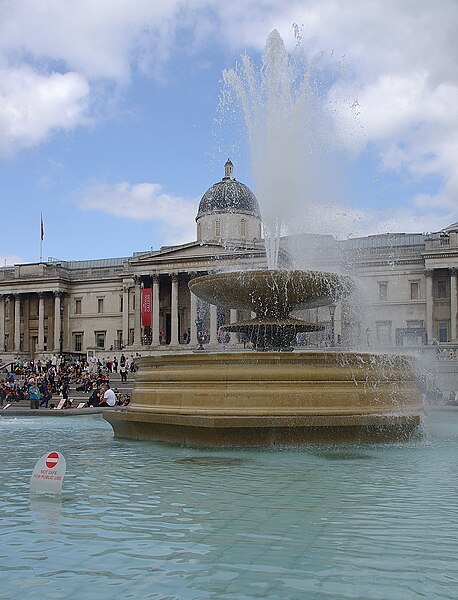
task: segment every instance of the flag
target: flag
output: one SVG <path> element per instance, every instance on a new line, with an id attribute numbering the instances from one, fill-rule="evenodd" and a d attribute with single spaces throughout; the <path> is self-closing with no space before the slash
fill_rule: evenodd
<path id="1" fill-rule="evenodd" d="M 42 214 L 41 215 L 41 241 L 43 241 L 45 232 L 44 231 L 44 226 Z"/>
<path id="2" fill-rule="evenodd" d="M 151 326 L 151 321 L 152 299 L 152 292 L 151 288 L 142 288 L 142 295 L 141 316 L 142 326 Z"/>

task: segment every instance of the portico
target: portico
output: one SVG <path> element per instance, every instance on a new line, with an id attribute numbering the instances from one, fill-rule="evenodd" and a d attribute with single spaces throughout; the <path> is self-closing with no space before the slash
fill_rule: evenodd
<path id="1" fill-rule="evenodd" d="M 65 292 L 61 290 L 53 290 L 44 288 L 38 291 L 21 291 L 13 288 L 0 295 L 0 347 L 2 352 L 17 354 L 25 353 L 31 356 L 48 352 L 60 352 L 66 336 L 66 328 L 62 327 L 65 311 L 64 297 Z"/>

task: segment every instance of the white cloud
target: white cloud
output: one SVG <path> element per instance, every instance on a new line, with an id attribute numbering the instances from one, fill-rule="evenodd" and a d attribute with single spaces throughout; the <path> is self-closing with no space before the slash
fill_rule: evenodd
<path id="1" fill-rule="evenodd" d="M 46 0 L 10 0 L 2 3 L 2 18 L 0 22 L 0 65 L 3 69 L 0 91 L 0 150 L 4 153 L 38 144 L 54 131 L 73 128 L 85 122 L 96 81 L 128 85 L 134 68 L 156 73 L 173 56 L 182 30 L 186 30 L 188 50 L 197 52 L 201 44 L 211 43 L 233 49 L 262 49 L 269 32 L 276 27 L 291 46 L 295 43 L 291 24 L 297 23 L 303 35 L 302 45 L 311 55 L 325 51 L 323 60 L 334 69 L 337 80 L 329 96 L 340 129 L 351 150 L 363 151 L 373 144 L 379 153 L 381 167 L 420 179 L 425 175 L 440 176 L 444 185 L 434 197 L 444 208 L 456 201 L 456 188 L 450 181 L 458 169 L 458 38 L 456 31 L 458 4 L 455 0 L 384 0 L 379 2 L 328 0 L 234 0 L 229 3 L 212 0 L 109 0 Z M 359 101 L 358 123 L 348 117 L 349 107 L 343 99 L 351 96 Z"/>
<path id="2" fill-rule="evenodd" d="M 411 206 L 402 206 L 380 209 L 360 209 L 335 203 L 311 206 L 309 210 L 313 215 L 313 221 L 303 218 L 287 224 L 287 233 L 296 234 L 304 232 L 304 223 L 309 224 L 306 233 L 320 234 L 324 232 L 338 239 L 345 239 L 349 237 L 360 237 L 378 234 L 402 232 L 431 232 L 440 230 L 456 221 L 456 214 L 452 207 L 444 208 L 443 199 L 425 195 L 418 199 L 418 204 L 413 202 Z"/>
<path id="3" fill-rule="evenodd" d="M 128 80 L 132 60 L 148 48 L 163 59 L 166 54 L 165 48 L 169 43 L 177 22 L 178 1 L 152 2 L 148 0 L 72 0 L 68 1 L 52 0 L 41 2 L 34 0 L 15 0 L 8 3 L 8 10 L 3 10 L 0 28 L 0 52 L 6 56 L 11 54 L 26 59 L 59 61 L 71 70 L 79 72 L 89 79 L 102 78 L 124 81 Z"/>
<path id="4" fill-rule="evenodd" d="M 85 121 L 89 87 L 85 79 L 76 73 L 59 73 L 41 74 L 24 65 L 20 68 L 0 70 L 0 154 L 7 155 L 19 149 L 35 146 L 47 138 L 50 133 L 59 129 L 69 130 Z"/>
<path id="5" fill-rule="evenodd" d="M 185 243 L 195 239 L 195 224 L 194 219 L 197 212 L 198 200 L 174 196 L 165 192 L 160 184 L 154 183 L 146 183 L 132 184 L 124 182 L 112 185 L 101 183 L 88 185 L 76 195 L 76 202 L 82 208 L 88 210 L 94 210 L 125 219 L 154 222 L 158 226 L 163 244 Z"/>
<path id="6" fill-rule="evenodd" d="M 20 257 L 16 255 L 6 254 L 0 253 L 0 267 L 9 266 L 11 266 L 17 264 L 26 262 Z"/>

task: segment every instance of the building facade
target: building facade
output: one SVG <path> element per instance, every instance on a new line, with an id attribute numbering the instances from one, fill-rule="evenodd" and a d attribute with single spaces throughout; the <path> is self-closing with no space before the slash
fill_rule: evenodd
<path id="1" fill-rule="evenodd" d="M 189 290 L 188 283 L 192 278 L 215 271 L 266 267 L 260 210 L 256 198 L 249 188 L 234 178 L 232 162 L 227 161 L 223 179 L 211 187 L 202 197 L 196 219 L 196 242 L 134 254 L 130 257 L 83 261 L 53 261 L 0 268 L 0 359 L 4 361 L 18 355 L 44 358 L 54 353 L 84 354 L 91 352 L 105 357 L 116 351 L 141 352 L 188 349 L 198 344 L 197 333 L 202 331 L 202 340 L 212 348 L 224 341 L 218 334 L 220 325 L 250 316 L 201 302 Z M 297 341 L 309 345 L 337 345 L 341 347 L 400 348 L 422 348 L 436 345 L 451 358 L 458 361 L 458 222 L 440 232 L 432 234 L 390 234 L 340 241 L 327 236 L 308 236 L 282 240 L 281 266 L 300 264 L 301 242 L 315 238 L 326 242 L 319 254 L 322 270 L 336 270 L 353 274 L 359 283 L 355 297 L 334 306 L 308 311 L 303 316 L 309 320 L 325 323 L 326 330 Z M 233 335 L 231 344 L 238 344 Z"/>

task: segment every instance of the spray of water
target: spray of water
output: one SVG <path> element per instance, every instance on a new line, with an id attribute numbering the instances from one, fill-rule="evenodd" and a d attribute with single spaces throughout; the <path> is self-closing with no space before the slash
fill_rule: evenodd
<path id="1" fill-rule="evenodd" d="M 243 56 L 240 65 L 223 73 L 222 105 L 233 107 L 235 103 L 241 110 L 245 125 L 257 195 L 262 214 L 268 264 L 269 268 L 276 268 L 279 250 L 280 236 L 291 234 L 300 219 L 302 232 L 310 231 L 308 224 L 316 221 L 313 208 L 326 187 L 324 183 L 330 179 L 326 165 L 331 138 L 330 116 L 323 108 L 322 94 L 323 90 L 322 81 L 317 81 L 312 68 L 307 62 L 299 44 L 290 56 L 278 31 L 274 30 L 268 37 L 260 69 L 256 67 L 247 55 Z"/>

